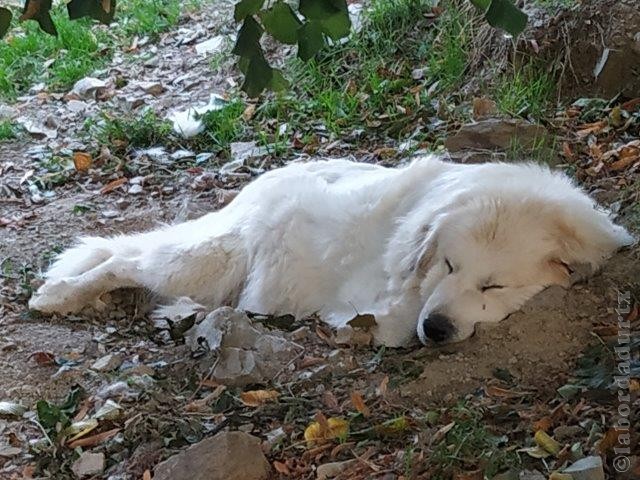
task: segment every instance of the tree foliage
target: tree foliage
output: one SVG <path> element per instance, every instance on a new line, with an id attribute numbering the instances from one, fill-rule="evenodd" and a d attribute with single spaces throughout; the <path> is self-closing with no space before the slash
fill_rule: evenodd
<path id="1" fill-rule="evenodd" d="M 239 57 L 238 65 L 244 75 L 243 90 L 251 97 L 257 96 L 266 89 L 279 90 L 287 88 L 288 84 L 281 71 L 272 67 L 266 59 L 261 42 L 265 33 L 282 43 L 297 46 L 297 56 L 304 61 L 311 59 L 329 43 L 341 41 L 351 33 L 351 23 L 346 0 L 299 0 L 296 8 L 284 0 L 268 0 L 265 8 L 265 0 L 240 0 L 234 7 L 234 20 L 241 24 L 232 53 Z M 468 0 L 482 12 L 487 22 L 494 27 L 504 30 L 515 37 L 524 30 L 528 17 L 509 0 Z M 67 3 L 68 16 L 72 19 L 89 17 L 106 24 L 113 22 L 117 0 L 72 0 Z M 42 30 L 53 35 L 57 35 L 56 27 L 51 17 L 52 0 L 26 0 L 19 21 L 31 20 L 36 21 Z M 12 14 L 8 8 L 0 7 L 0 38 L 10 29 Z"/>

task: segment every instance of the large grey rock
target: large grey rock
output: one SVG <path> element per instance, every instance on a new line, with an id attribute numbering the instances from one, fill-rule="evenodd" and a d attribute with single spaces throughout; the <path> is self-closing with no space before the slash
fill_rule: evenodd
<path id="1" fill-rule="evenodd" d="M 530 148 L 545 142 L 548 138 L 548 133 L 545 127 L 521 120 L 511 119 L 497 119 L 493 118 L 463 125 L 459 131 L 445 140 L 445 147 L 452 152 L 475 149 L 494 150 L 507 150 L 512 149 L 516 146 L 520 148 Z"/>
<path id="2" fill-rule="evenodd" d="M 217 360 L 211 375 L 212 378 L 226 385 L 239 386 L 271 380 L 300 351 L 296 345 L 274 332 L 270 332 L 259 325 L 254 325 L 244 312 L 227 307 L 222 307 L 212 312 L 185 334 L 186 344 L 196 351 L 205 347 L 217 354 Z"/>
<path id="3" fill-rule="evenodd" d="M 223 432 L 202 441 L 190 447 L 185 451 L 170 458 L 156 466 L 153 480 L 265 480 L 270 478 L 271 468 L 261 449 L 260 439 L 240 431 L 233 432 Z"/>

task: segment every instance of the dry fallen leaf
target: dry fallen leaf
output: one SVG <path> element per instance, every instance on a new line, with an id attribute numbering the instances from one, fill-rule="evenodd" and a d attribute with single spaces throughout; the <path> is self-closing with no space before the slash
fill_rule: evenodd
<path id="1" fill-rule="evenodd" d="M 366 417 L 370 415 L 370 409 L 366 405 L 362 396 L 359 392 L 355 391 L 351 393 L 351 402 L 356 410 L 360 413 Z"/>
<path id="2" fill-rule="evenodd" d="M 85 448 L 95 446 L 111 438 L 117 434 L 120 430 L 120 428 L 116 428 L 111 430 L 99 433 L 90 437 L 81 438 L 72 442 L 68 443 L 69 448 L 76 449 L 74 448 L 81 447 Z"/>
<path id="3" fill-rule="evenodd" d="M 279 473 L 286 476 L 289 476 L 291 472 L 290 471 L 286 464 L 278 461 L 274 461 L 273 464 L 275 470 Z"/>
<path id="4" fill-rule="evenodd" d="M 114 190 L 124 184 L 128 182 L 128 179 L 126 177 L 122 177 L 117 179 L 110 182 L 101 189 L 100 192 L 101 194 L 105 194 L 110 192 Z"/>
<path id="5" fill-rule="evenodd" d="M 143 474 L 142 480 L 152 480 L 152 476 L 150 470 L 145 470 Z"/>
<path id="6" fill-rule="evenodd" d="M 50 366 L 55 364 L 55 355 L 52 353 L 43 351 L 39 351 L 34 353 L 29 357 L 32 359 L 40 366 Z"/>
<path id="7" fill-rule="evenodd" d="M 616 428 L 611 428 L 605 433 L 603 437 L 598 444 L 598 450 L 600 454 L 605 455 L 609 452 L 613 450 L 618 444 L 619 435 L 623 432 L 615 429 Z"/>
<path id="8" fill-rule="evenodd" d="M 305 430 L 304 437 L 309 446 L 319 443 L 338 438 L 345 438 L 348 434 L 349 428 L 349 424 L 345 419 L 332 417 L 323 421 L 312 422 Z M 320 420 L 323 416 L 316 414 L 316 418 Z"/>
<path id="9" fill-rule="evenodd" d="M 377 324 L 374 314 L 358 314 L 346 323 L 353 328 L 371 328 L 376 326 Z"/>
<path id="10" fill-rule="evenodd" d="M 460 473 L 455 474 L 453 478 L 455 480 L 482 480 L 484 479 L 484 475 L 482 470 L 475 470 L 475 471 Z"/>
<path id="11" fill-rule="evenodd" d="M 562 445 L 542 430 L 538 430 L 534 436 L 534 440 L 538 446 L 547 452 L 555 456 L 557 456 L 561 449 L 562 449 Z"/>
<path id="12" fill-rule="evenodd" d="M 574 155 L 570 146 L 567 142 L 564 142 L 563 145 L 563 155 L 569 160 L 574 160 Z"/>
<path id="13" fill-rule="evenodd" d="M 270 401 L 277 399 L 280 395 L 278 391 L 272 390 L 256 390 L 252 391 L 241 392 L 240 396 L 242 403 L 247 406 L 256 407 L 260 406 Z"/>
<path id="14" fill-rule="evenodd" d="M 388 388 L 389 381 L 389 377 L 390 376 L 386 375 L 385 376 L 381 381 L 377 389 L 377 395 L 383 397 L 386 395 Z"/>
<path id="15" fill-rule="evenodd" d="M 80 172 L 87 172 L 92 165 L 92 158 L 90 154 L 85 152 L 80 152 L 78 151 L 73 153 L 73 159 L 74 165 L 76 170 Z"/>
<path id="16" fill-rule="evenodd" d="M 533 423 L 533 430 L 536 431 L 543 430 L 541 431 L 547 432 L 550 430 L 554 423 L 552 418 L 548 416 L 546 416 Z"/>
<path id="17" fill-rule="evenodd" d="M 185 406 L 185 412 L 202 412 L 208 409 L 212 402 L 220 397 L 220 396 L 225 390 L 227 386 L 220 385 L 215 388 L 215 390 L 203 398 L 191 402 Z"/>
<path id="18" fill-rule="evenodd" d="M 476 120 L 488 117 L 496 113 L 497 109 L 496 103 L 488 97 L 475 97 L 473 100 L 473 118 Z"/>

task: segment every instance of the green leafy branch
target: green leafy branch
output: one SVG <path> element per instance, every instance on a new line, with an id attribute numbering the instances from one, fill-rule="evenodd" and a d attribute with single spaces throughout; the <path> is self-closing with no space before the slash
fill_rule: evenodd
<path id="1" fill-rule="evenodd" d="M 306 62 L 312 58 L 331 41 L 337 41 L 350 35 L 351 25 L 346 0 L 299 0 L 297 11 L 289 4 L 282 0 L 276 0 L 263 9 L 265 0 L 242 0 L 235 5 L 234 19 L 242 24 L 232 53 L 239 56 L 239 67 L 245 77 L 242 88 L 250 97 L 257 97 L 264 89 L 283 90 L 288 84 L 281 71 L 270 66 L 266 59 L 260 42 L 265 32 L 269 34 L 276 40 L 284 44 L 297 45 L 297 57 Z M 516 37 L 527 25 L 527 16 L 509 0 L 470 0 L 472 4 L 482 11 L 487 22 L 494 27 L 502 29 Z"/>
<path id="2" fill-rule="evenodd" d="M 66 4 L 68 13 L 70 19 L 76 19 L 84 17 L 90 17 L 108 25 L 113 19 L 115 14 L 116 0 L 72 0 Z M 20 21 L 32 20 L 37 22 L 42 30 L 47 33 L 53 35 L 57 35 L 57 30 L 50 13 L 52 6 L 52 0 L 26 0 L 21 14 L 19 18 Z M 0 39 L 4 36 L 10 28 L 13 15 L 10 9 L 4 7 L 0 7 Z"/>

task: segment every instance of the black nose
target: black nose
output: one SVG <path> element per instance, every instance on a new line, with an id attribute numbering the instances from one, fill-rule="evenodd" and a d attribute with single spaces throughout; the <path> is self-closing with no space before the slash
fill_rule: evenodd
<path id="1" fill-rule="evenodd" d="M 431 313 L 425 320 L 423 324 L 424 333 L 426 338 L 438 343 L 449 340 L 453 335 L 455 331 L 455 328 L 449 318 L 444 315 L 437 313 Z"/>

